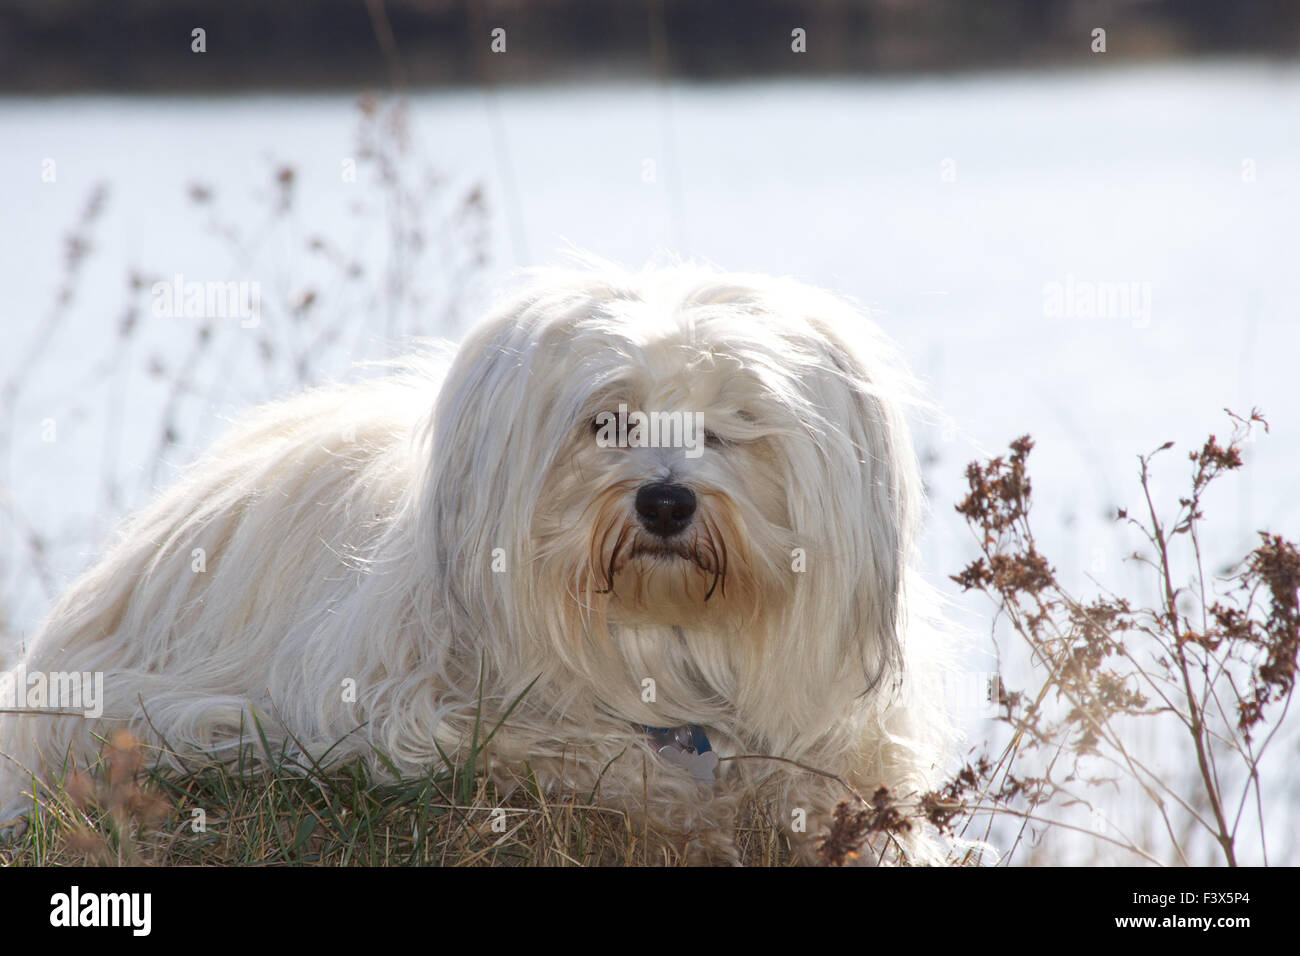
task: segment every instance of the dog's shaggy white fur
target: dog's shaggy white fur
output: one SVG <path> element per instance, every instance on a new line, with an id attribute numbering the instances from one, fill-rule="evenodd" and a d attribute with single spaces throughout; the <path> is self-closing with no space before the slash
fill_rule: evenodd
<path id="1" fill-rule="evenodd" d="M 713 860 L 734 858 L 732 827 L 740 796 L 760 790 L 786 825 L 807 815 L 799 840 L 809 851 L 845 788 L 788 760 L 833 774 L 867 794 L 884 782 L 902 797 L 931 785 L 952 744 L 939 680 L 937 630 L 922 618 L 923 587 L 909 567 L 921 502 L 919 473 L 902 410 L 909 383 L 879 330 L 844 301 L 792 281 L 675 266 L 626 274 L 610 267 L 541 272 L 467 337 L 444 372 L 434 359 L 414 358 L 389 376 L 350 387 L 320 389 L 255 411 L 121 531 L 119 542 L 58 603 L 22 662 L 27 672 L 103 672 L 105 713 L 98 721 L 42 713 L 0 719 L 0 819 L 31 805 L 32 785 L 96 754 L 95 735 L 119 726 L 182 754 L 233 755 L 256 714 L 273 746 L 372 761 L 377 747 L 403 772 L 419 773 L 468 747 L 478 707 L 489 729 L 518 701 L 487 748 L 492 772 L 508 780 L 528 766 L 544 786 L 575 790 L 640 814 Z M 601 447 L 591 423 L 617 408 L 702 414 L 708 441 L 691 456 L 680 447 Z M 661 754 L 646 729 L 699 724 L 723 759 L 714 782 L 702 782 Z M 924 859 L 924 840 L 904 845 Z"/>

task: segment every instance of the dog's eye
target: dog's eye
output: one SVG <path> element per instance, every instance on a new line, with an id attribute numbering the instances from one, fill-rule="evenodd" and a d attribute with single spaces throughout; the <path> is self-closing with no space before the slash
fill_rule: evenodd
<path id="1" fill-rule="evenodd" d="M 599 434 L 602 429 L 608 426 L 612 426 L 615 430 L 619 429 L 622 423 L 620 417 L 617 413 L 609 412 L 601 412 L 592 418 L 589 424 L 591 433 L 594 434 Z"/>
<path id="2" fill-rule="evenodd" d="M 728 444 L 726 440 L 720 437 L 713 432 L 706 429 L 704 432 L 704 438 L 706 447 L 713 448 L 721 448 Z"/>

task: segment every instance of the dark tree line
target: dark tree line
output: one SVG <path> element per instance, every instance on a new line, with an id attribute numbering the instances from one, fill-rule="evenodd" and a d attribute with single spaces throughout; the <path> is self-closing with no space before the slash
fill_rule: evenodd
<path id="1" fill-rule="evenodd" d="M 1092 30 L 1106 29 L 1106 57 L 1124 60 L 1248 53 L 1290 59 L 1300 48 L 1300 4 L 1289 0 L 737 0 L 162 0 L 9 0 L 0 7 L 0 90 L 42 92 L 83 90 L 206 91 L 246 88 L 353 88 L 357 86 L 516 83 L 598 74 L 611 77 L 672 76 L 703 80 L 782 75 L 843 75 L 1080 65 L 1092 58 Z M 505 53 L 490 51 L 492 29 L 505 28 Z M 806 53 L 792 52 L 792 30 L 806 31 Z M 194 52 L 193 30 L 202 28 L 205 53 Z"/>

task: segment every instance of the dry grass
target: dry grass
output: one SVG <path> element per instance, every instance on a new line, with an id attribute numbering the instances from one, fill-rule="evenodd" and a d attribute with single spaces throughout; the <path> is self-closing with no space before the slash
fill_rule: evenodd
<path id="1" fill-rule="evenodd" d="M 125 734 L 105 743 L 99 768 L 70 776 L 58 792 L 47 794 L 43 812 L 25 829 L 0 837 L 0 865 L 29 866 L 91 865 L 414 866 L 678 866 L 687 863 L 685 839 L 652 832 L 620 812 L 600 807 L 576 794 L 560 798 L 548 796 L 526 779 L 508 795 L 471 768 L 437 769 L 422 778 L 376 781 L 360 763 L 328 771 L 284 756 L 254 772 L 237 765 L 192 766 L 186 773 L 149 766 L 149 750 Z M 745 863 L 758 866 L 788 865 L 793 860 L 785 837 L 757 806 L 744 812 L 738 842 Z M 246 752 L 251 766 L 254 747 Z"/>

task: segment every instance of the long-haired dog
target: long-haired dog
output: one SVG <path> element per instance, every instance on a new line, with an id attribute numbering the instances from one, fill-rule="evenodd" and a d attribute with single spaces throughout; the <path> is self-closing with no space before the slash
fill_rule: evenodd
<path id="1" fill-rule="evenodd" d="M 104 735 L 121 726 L 170 755 L 234 756 L 257 720 L 272 745 L 336 762 L 383 753 L 399 771 L 417 774 L 467 751 L 476 721 L 496 729 L 485 756 L 498 780 L 535 779 L 629 811 L 709 860 L 734 860 L 734 820 L 744 797 L 760 795 L 809 857 L 848 786 L 869 794 L 884 783 L 901 798 L 930 786 L 950 747 L 933 627 L 922 618 L 923 588 L 910 566 L 921 503 L 920 475 L 902 410 L 909 384 L 888 343 L 863 314 L 833 296 L 791 281 L 676 266 L 629 274 L 607 267 L 541 272 L 467 336 L 446 368 L 415 358 L 388 376 L 354 386 L 316 390 L 253 412 L 122 530 L 116 544 L 59 602 L 8 681 L 14 687 L 39 675 L 103 674 L 102 715 L 37 712 L 0 717 L 0 820 L 24 809 L 59 773 L 92 760 Z M 913 861 L 934 851 L 916 832 L 892 846 Z"/>

